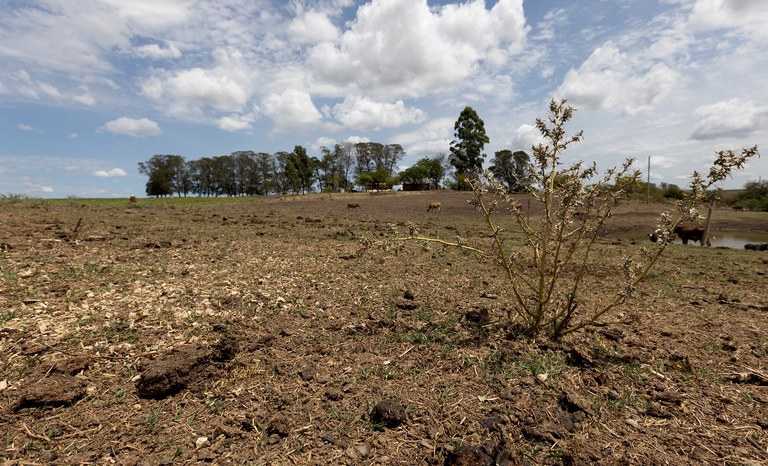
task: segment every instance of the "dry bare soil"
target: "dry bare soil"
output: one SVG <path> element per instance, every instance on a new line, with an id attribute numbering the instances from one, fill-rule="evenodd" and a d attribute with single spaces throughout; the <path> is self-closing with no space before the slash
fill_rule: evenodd
<path id="1" fill-rule="evenodd" d="M 768 464 L 768 252 L 673 245 L 631 303 L 594 325 L 559 342 L 518 337 L 503 324 L 510 303 L 504 278 L 489 264 L 467 254 L 411 243 L 398 253 L 371 250 L 357 257 L 361 239 L 387 239 L 392 223 L 404 231 L 408 221 L 419 224 L 423 234 L 450 239 L 458 235 L 482 247 L 488 240 L 479 215 L 466 202 L 470 194 L 442 192 L 257 199 L 169 199 L 129 201 L 76 200 L 5 202 L 0 210 L 0 457 L 6 465 L 37 464 L 497 464 Z M 652 231 L 657 212 L 671 206 L 631 203 L 619 208 L 598 246 L 585 307 L 611 292 L 621 255 L 648 245 L 623 234 Z M 716 211 L 714 228 L 768 231 L 767 214 L 722 210 Z M 426 212 L 429 201 L 442 201 L 441 211 Z"/>

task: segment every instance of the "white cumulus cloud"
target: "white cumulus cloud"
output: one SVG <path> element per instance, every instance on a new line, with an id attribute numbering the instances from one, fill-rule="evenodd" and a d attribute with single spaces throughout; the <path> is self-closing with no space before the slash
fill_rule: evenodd
<path id="1" fill-rule="evenodd" d="M 178 58 L 182 56 L 181 52 L 175 44 L 171 43 L 166 47 L 162 47 L 156 43 L 152 43 L 134 48 L 134 52 L 140 56 L 155 59 Z"/>
<path id="2" fill-rule="evenodd" d="M 293 42 L 303 44 L 311 44 L 328 41 L 334 42 L 338 37 L 339 32 L 325 13 L 314 10 L 309 10 L 295 17 L 288 26 L 287 30 Z"/>
<path id="3" fill-rule="evenodd" d="M 289 89 L 280 94 L 270 94 L 265 98 L 262 106 L 264 114 L 268 116 L 273 120 L 275 127 L 275 131 L 280 132 L 295 130 L 306 130 L 315 127 L 321 123 L 322 116 L 312 101 L 311 96 L 307 93 L 303 91 L 295 89 Z"/>
<path id="4" fill-rule="evenodd" d="M 29 192 L 50 193 L 54 192 L 54 189 L 52 187 L 33 182 L 30 178 L 26 177 L 22 177 L 22 184 Z"/>
<path id="5" fill-rule="evenodd" d="M 500 64 L 510 55 L 520 51 L 527 31 L 521 2 L 513 0 L 501 0 L 488 11 L 483 0 L 430 8 L 426 0 L 374 0 L 358 8 L 356 18 L 344 32 L 337 44 L 328 42 L 317 45 L 310 51 L 308 61 L 315 78 L 322 82 L 332 83 L 341 89 L 352 87 L 376 97 L 412 97 L 438 91 L 443 88 L 458 85 L 475 72 L 477 64 L 482 61 L 491 65 Z"/>
<path id="6" fill-rule="evenodd" d="M 247 105 L 253 94 L 257 72 L 246 64 L 242 53 L 234 49 L 216 49 L 213 54 L 216 65 L 208 68 L 196 67 L 173 71 L 161 71 L 142 82 L 142 93 L 175 116 L 201 116 L 207 108 L 225 112 L 239 112 Z"/>
<path id="7" fill-rule="evenodd" d="M 405 132 L 394 136 L 393 140 L 405 147 L 409 155 L 422 156 L 432 156 L 438 153 L 447 153 L 450 147 L 450 143 L 453 137 L 453 127 L 455 123 L 455 118 L 439 118 L 427 122 L 414 131 Z"/>
<path id="8" fill-rule="evenodd" d="M 116 134 L 121 134 L 134 137 L 157 136 L 161 134 L 160 126 L 155 122 L 146 118 L 139 119 L 135 119 L 127 117 L 121 117 L 107 122 L 103 127 L 106 131 Z"/>
<path id="9" fill-rule="evenodd" d="M 651 155 L 650 158 L 652 168 L 659 168 L 668 169 L 677 166 L 680 162 L 679 158 L 674 157 L 659 155 Z M 642 165 L 642 161 L 638 162 Z"/>
<path id="10" fill-rule="evenodd" d="M 648 113 L 665 97 L 671 92 L 679 80 L 678 73 L 664 63 L 650 63 L 632 58 L 609 43 L 596 49 L 586 61 L 577 69 L 571 69 L 565 76 L 563 82 L 555 93 L 560 97 L 568 99 L 569 103 L 579 108 L 588 109 L 617 110 L 630 115 L 634 115 Z"/>
<path id="11" fill-rule="evenodd" d="M 512 151 L 520 150 L 524 151 L 530 155 L 531 148 L 545 142 L 539 130 L 535 127 L 529 124 L 523 124 L 517 128 L 511 138 L 507 143 L 507 145 Z"/>
<path id="12" fill-rule="evenodd" d="M 93 175 L 97 177 L 103 177 L 107 178 L 114 177 L 121 177 L 128 176 L 124 169 L 118 168 L 113 168 L 109 170 L 98 170 L 93 172 Z"/>
<path id="13" fill-rule="evenodd" d="M 251 125 L 255 118 L 253 114 L 242 115 L 234 114 L 219 118 L 217 121 L 217 126 L 221 129 L 227 131 L 233 131 L 246 130 L 251 128 Z"/>
<path id="14" fill-rule="evenodd" d="M 383 128 L 394 128 L 407 124 L 420 123 L 426 119 L 426 113 L 419 109 L 406 107 L 402 99 L 392 103 L 378 102 L 368 98 L 357 96 L 345 98 L 343 102 L 335 105 L 332 112 L 335 117 L 347 127 L 363 130 L 379 130 Z"/>
<path id="15" fill-rule="evenodd" d="M 762 0 L 696 0 L 693 6 L 691 15 L 689 19 L 691 26 L 699 30 L 705 30 L 740 28 L 754 38 L 762 40 L 768 39 L 768 32 L 764 26 L 768 21 L 768 3 Z"/>
<path id="16" fill-rule="evenodd" d="M 699 117 L 692 134 L 692 139 L 703 140 L 726 137 L 745 137 L 763 127 L 768 120 L 768 112 L 766 108 L 756 106 L 753 101 L 734 98 L 709 105 L 701 106 L 695 110 L 694 114 Z"/>

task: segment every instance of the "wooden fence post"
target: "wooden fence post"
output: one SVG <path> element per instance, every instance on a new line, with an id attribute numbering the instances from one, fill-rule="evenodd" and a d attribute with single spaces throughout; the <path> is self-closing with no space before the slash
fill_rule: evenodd
<path id="1" fill-rule="evenodd" d="M 711 244 L 709 238 L 709 231 L 711 220 L 716 204 L 716 199 L 712 198 L 709 203 L 708 211 L 705 223 L 704 230 L 701 241 L 701 246 L 704 247 L 705 245 L 710 248 Z"/>

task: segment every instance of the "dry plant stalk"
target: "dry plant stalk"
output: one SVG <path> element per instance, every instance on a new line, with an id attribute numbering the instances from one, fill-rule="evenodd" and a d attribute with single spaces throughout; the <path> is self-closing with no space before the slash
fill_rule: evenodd
<path id="1" fill-rule="evenodd" d="M 660 238 L 653 249 L 642 248 L 637 258 L 625 253 L 621 261 L 622 278 L 617 278 L 617 290 L 606 303 L 593 308 L 584 305 L 586 280 L 590 275 L 590 259 L 600 232 L 614 209 L 640 181 L 641 172 L 632 169 L 634 159 L 627 159 L 620 167 L 607 170 L 597 181 L 592 181 L 598 174 L 596 164 L 586 165 L 580 162 L 567 167 L 562 166 L 562 153 L 572 144 L 583 139 L 581 131 L 572 136 L 566 136 L 565 125 L 572 117 L 574 109 L 562 101 L 551 100 L 548 120 L 537 119 L 536 126 L 547 142 L 534 147 L 531 169 L 533 176 L 531 195 L 541 206 L 543 215 L 529 220 L 502 184 L 488 170 L 479 178 L 468 181 L 475 197 L 471 202 L 482 214 L 487 228 L 493 240 L 490 252 L 471 246 L 461 237 L 451 241 L 420 235 L 417 225 L 410 225 L 407 236 L 400 236 L 393 226 L 394 237 L 374 244 L 386 250 L 400 251 L 406 241 L 422 241 L 426 245 L 437 244 L 475 253 L 499 266 L 508 279 L 513 305 L 508 311 L 508 323 L 527 336 L 545 335 L 556 340 L 594 323 L 632 297 L 638 285 L 644 280 L 673 239 L 675 226 L 700 217 L 696 206 L 713 198 L 715 184 L 731 175 L 734 168 L 742 168 L 749 158 L 758 154 L 757 147 L 745 148 L 739 156 L 732 151 L 719 151 L 707 178 L 694 171 L 688 195 L 677 203 L 677 216 L 662 212 L 656 234 Z M 512 216 L 526 239 L 521 247 L 505 247 L 502 229 L 495 223 L 494 216 L 503 205 Z M 520 266 L 522 261 L 528 261 L 533 267 Z M 375 245 L 370 241 L 363 249 Z"/>

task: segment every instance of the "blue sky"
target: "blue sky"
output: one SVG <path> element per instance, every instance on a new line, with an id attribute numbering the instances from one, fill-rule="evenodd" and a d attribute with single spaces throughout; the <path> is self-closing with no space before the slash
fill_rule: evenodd
<path id="1" fill-rule="evenodd" d="M 481 1 L 373 0 L 6 0 L 0 3 L 0 192 L 54 198 L 143 196 L 145 181 L 136 166 L 156 154 L 179 154 L 190 160 L 245 150 L 274 153 L 302 145 L 313 155 L 335 143 L 365 141 L 401 144 L 408 155 L 401 165 L 408 166 L 420 158 L 448 151 L 454 123 L 464 106 L 472 106 L 483 120 L 491 143 L 486 147 L 487 161 L 500 149 L 527 150 L 538 141 L 533 125 L 536 117 L 545 117 L 548 100 L 566 98 L 577 110 L 569 130 L 584 129 L 585 139 L 566 155 L 569 160 L 596 161 L 601 169 L 616 165 L 628 157 L 639 158 L 638 167 L 644 171 L 651 156 L 651 181 L 685 185 L 692 170 L 707 171 L 716 150 L 756 145 L 765 150 L 768 133 L 768 3 L 762 0 L 515 0 Z M 761 157 L 724 185 L 741 188 L 745 182 L 768 178 L 768 157 Z"/>

